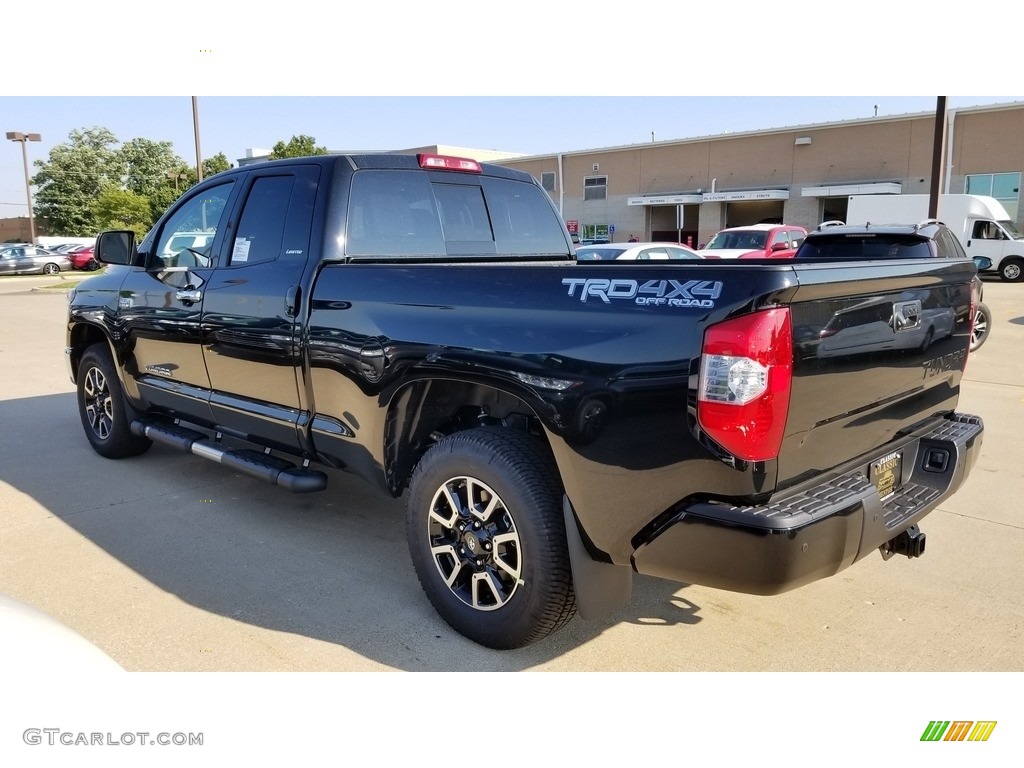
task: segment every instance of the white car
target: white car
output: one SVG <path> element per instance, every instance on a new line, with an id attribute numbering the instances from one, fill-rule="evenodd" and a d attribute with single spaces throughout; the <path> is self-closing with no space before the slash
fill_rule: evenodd
<path id="1" fill-rule="evenodd" d="M 599 244 L 580 246 L 576 247 L 576 257 L 578 261 L 643 260 L 698 260 L 702 258 L 694 249 L 675 243 L 635 242 Z"/>
<path id="2" fill-rule="evenodd" d="M 79 675 L 91 672 L 103 673 L 124 671 L 120 665 L 92 643 L 56 619 L 31 606 L 4 594 L 0 594 L 0 670 L 6 675 L 23 670 L 44 669 L 48 672 Z"/>

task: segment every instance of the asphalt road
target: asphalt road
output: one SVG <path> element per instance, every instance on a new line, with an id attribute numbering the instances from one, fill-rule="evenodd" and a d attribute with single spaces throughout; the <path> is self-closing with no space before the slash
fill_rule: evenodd
<path id="1" fill-rule="evenodd" d="M 988 342 L 970 358 L 962 390 L 961 410 L 982 416 L 987 427 L 982 452 L 973 474 L 959 493 L 923 521 L 928 551 L 917 560 L 871 556 L 831 579 L 774 598 L 754 597 L 637 576 L 631 604 L 603 622 L 574 621 L 560 633 L 524 650 L 497 653 L 477 646 L 452 631 L 434 612 L 418 585 L 405 548 L 402 501 L 382 498 L 356 478 L 332 471 L 328 492 L 299 497 L 159 445 L 141 457 L 114 463 L 95 455 L 84 438 L 64 357 L 65 295 L 31 290 L 53 278 L 2 278 L 0 287 L 0 591 L 41 609 L 86 637 L 130 671 L 376 671 L 380 670 L 437 671 L 1024 671 L 1024 523 L 1017 505 L 1024 496 L 1024 355 L 1024 286 L 987 281 L 985 298 L 995 318 Z"/>

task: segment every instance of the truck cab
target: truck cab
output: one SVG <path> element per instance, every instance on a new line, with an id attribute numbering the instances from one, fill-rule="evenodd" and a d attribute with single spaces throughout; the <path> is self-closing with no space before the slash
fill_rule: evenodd
<path id="1" fill-rule="evenodd" d="M 1019 282 L 1024 280 L 1024 236 L 1009 219 L 997 220 L 982 218 L 968 218 L 965 224 L 965 249 L 970 256 L 990 259 L 994 269 L 1004 281 Z"/>

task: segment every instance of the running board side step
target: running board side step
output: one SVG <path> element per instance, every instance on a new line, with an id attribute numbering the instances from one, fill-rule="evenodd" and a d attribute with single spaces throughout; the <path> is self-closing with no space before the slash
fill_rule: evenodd
<path id="1" fill-rule="evenodd" d="M 295 493 L 305 493 L 321 491 L 327 487 L 326 473 L 297 466 L 287 460 L 255 450 L 247 449 L 224 449 L 206 434 L 173 424 L 157 424 L 136 420 L 131 423 L 131 433 L 146 439 L 214 461 L 239 472 L 275 485 Z"/>

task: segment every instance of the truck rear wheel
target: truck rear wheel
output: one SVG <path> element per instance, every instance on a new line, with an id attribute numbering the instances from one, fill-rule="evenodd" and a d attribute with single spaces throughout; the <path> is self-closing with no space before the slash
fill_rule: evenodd
<path id="1" fill-rule="evenodd" d="M 1015 257 L 1003 260 L 999 267 L 999 273 L 1002 280 L 1008 282 L 1021 282 L 1024 278 L 1024 259 Z"/>
<path id="2" fill-rule="evenodd" d="M 407 536 L 411 557 L 422 588 L 438 613 L 458 632 L 480 644 L 497 650 L 528 646 L 560 628 L 574 616 L 576 608 L 561 502 L 562 488 L 548 447 L 533 436 L 500 428 L 485 427 L 451 435 L 430 448 L 418 463 L 411 480 L 407 512 Z"/>
<path id="3" fill-rule="evenodd" d="M 969 348 L 970 353 L 976 350 L 983 344 L 989 335 L 992 318 L 990 311 L 986 304 L 979 302 L 975 308 L 975 315 L 972 330 Z"/>
<path id="4" fill-rule="evenodd" d="M 77 379 L 77 396 L 80 415 L 86 437 L 95 451 L 105 457 L 115 459 L 138 455 L 149 449 L 152 444 L 149 439 L 133 435 L 130 426 L 134 411 L 125 400 L 110 352 L 105 344 L 95 344 L 86 350 L 79 364 Z"/>

